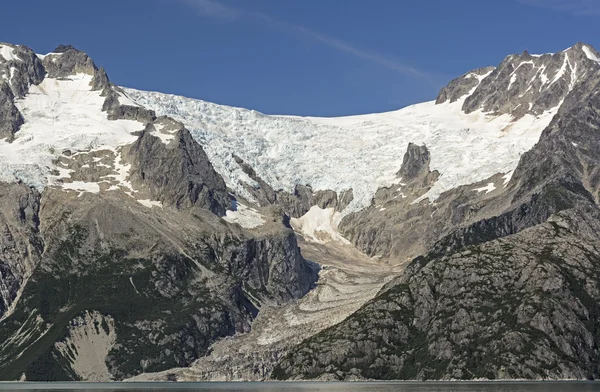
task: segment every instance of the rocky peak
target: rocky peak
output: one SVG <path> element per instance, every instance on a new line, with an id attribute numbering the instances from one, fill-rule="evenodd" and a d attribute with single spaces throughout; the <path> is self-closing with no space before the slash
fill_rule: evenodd
<path id="1" fill-rule="evenodd" d="M 429 173 L 430 153 L 425 145 L 419 146 L 413 143 L 409 143 L 407 150 L 404 156 L 401 168 L 397 174 L 398 176 L 402 177 L 403 180 L 408 181 L 412 180 L 422 175 L 426 175 Z"/>
<path id="2" fill-rule="evenodd" d="M 495 69 L 492 65 L 474 70 L 454 79 L 446 86 L 441 89 L 436 99 L 436 104 L 447 102 L 452 103 L 465 96 L 471 93 L 473 89 L 477 87 L 480 84 L 481 80 L 491 73 Z"/>
<path id="3" fill-rule="evenodd" d="M 472 77 L 482 75 L 481 69 L 455 79 L 440 91 L 436 103 L 452 102 L 464 97 L 462 109 L 467 114 L 478 110 L 495 115 L 510 114 L 516 119 L 528 114 L 539 115 L 560 105 L 577 84 L 586 79 L 591 73 L 599 68 L 600 54 L 588 44 L 579 43 L 569 48 L 554 54 L 532 55 L 526 50 L 521 54 L 508 55 L 494 70 L 480 78 Z"/>
<path id="4" fill-rule="evenodd" d="M 0 43 L 0 50 L 3 52 L 0 55 L 0 83 L 6 83 L 10 88 L 15 96 L 21 98 L 28 92 L 29 85 L 39 83 L 43 80 L 45 73 L 44 67 L 35 53 L 28 47 L 21 45 L 15 45 L 4 43 Z"/>
<path id="5" fill-rule="evenodd" d="M 228 193 L 223 179 L 214 169 L 202 147 L 193 139 L 188 130 L 184 128 L 176 131 L 170 135 L 170 141 L 166 142 L 157 135 L 156 127 L 152 124 L 148 124 L 146 128 L 135 143 L 128 147 L 124 156 L 131 163 L 130 181 L 138 189 L 148 192 L 151 199 L 160 201 L 163 205 L 183 209 L 198 207 L 207 209 L 220 216 L 225 215 L 225 211 L 230 205 Z"/>
<path id="6" fill-rule="evenodd" d="M 81 51 L 70 45 L 63 45 L 61 44 L 51 53 L 43 58 L 43 63 L 49 78 L 64 78 L 79 73 L 83 73 L 91 75 L 94 77 L 91 84 L 94 90 L 103 90 L 109 86 L 108 78 L 104 70 L 98 68 L 90 57 L 85 52 Z"/>

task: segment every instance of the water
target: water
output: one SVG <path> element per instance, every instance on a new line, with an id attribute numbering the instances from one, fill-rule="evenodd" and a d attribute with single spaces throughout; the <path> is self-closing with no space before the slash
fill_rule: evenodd
<path id="1" fill-rule="evenodd" d="M 184 392 L 194 391 L 213 392 L 303 392 L 315 391 L 320 392 L 327 391 L 356 392 L 501 392 L 600 392 L 600 382 L 376 382 L 342 383 L 298 382 L 281 383 L 275 382 L 253 383 L 224 383 L 76 383 L 0 383 L 0 392 L 11 391 L 26 392 L 30 391 L 41 392 L 45 391 L 58 392 L 106 392 L 113 391 L 122 392 L 126 391 L 139 392 L 145 391 Z"/>

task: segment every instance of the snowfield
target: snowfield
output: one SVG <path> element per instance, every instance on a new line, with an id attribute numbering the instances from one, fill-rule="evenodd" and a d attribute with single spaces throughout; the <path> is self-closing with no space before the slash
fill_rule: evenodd
<path id="1" fill-rule="evenodd" d="M 99 192 L 97 183 L 76 182 L 61 184 L 58 179 L 69 176 L 69 170 L 60 169 L 60 175 L 55 175 L 51 172 L 58 167 L 53 162 L 63 151 L 68 149 L 74 152 L 83 150 L 108 149 L 112 150 L 121 145 L 132 143 L 137 137 L 130 133 L 144 129 L 142 124 L 136 121 L 124 120 L 110 121 L 107 117 L 107 113 L 101 110 L 104 100 L 99 91 L 91 91 L 90 83 L 93 76 L 85 74 L 78 74 L 65 79 L 45 78 L 41 84 L 30 86 L 29 93 L 22 99 L 16 99 L 15 104 L 23 116 L 25 123 L 15 135 L 15 140 L 11 143 L 0 139 L 0 181 L 12 182 L 18 179 L 41 190 L 49 185 L 59 185 L 66 189 L 78 190 L 84 192 Z"/>
<path id="2" fill-rule="evenodd" d="M 204 148 L 215 168 L 224 178 L 228 186 L 238 194 L 251 198 L 241 183 L 250 182 L 230 154 L 235 153 L 253 167 L 259 175 L 275 189 L 283 189 L 291 193 L 297 184 L 309 184 L 316 190 L 330 189 L 338 192 L 352 188 L 355 198 L 343 214 L 367 207 L 378 188 L 392 185 L 401 181 L 395 175 L 400 168 L 408 143 L 425 144 L 431 152 L 431 169 L 441 172 L 440 178 L 424 198 L 434 201 L 443 192 L 458 186 L 483 180 L 497 173 L 510 173 L 517 165 L 521 154 L 533 147 L 558 108 L 549 111 L 540 116 L 527 115 L 515 122 L 510 115 L 491 116 L 479 111 L 467 115 L 460 109 L 468 94 L 459 101 L 437 105 L 432 101 L 411 106 L 393 112 L 333 118 L 302 117 L 267 115 L 251 110 L 220 105 L 195 99 L 160 93 L 126 89 L 129 96 L 139 104 L 181 121 Z"/>

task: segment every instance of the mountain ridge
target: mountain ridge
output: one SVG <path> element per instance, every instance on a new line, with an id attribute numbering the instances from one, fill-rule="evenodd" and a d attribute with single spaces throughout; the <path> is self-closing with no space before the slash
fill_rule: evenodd
<path id="1" fill-rule="evenodd" d="M 557 54 L 507 56 L 498 67 L 474 70 L 450 82 L 432 101 L 385 113 L 337 118 L 275 116 L 169 95 L 119 87 L 84 53 L 67 44 L 46 55 L 36 55 L 26 47 L 2 44 L 0 114 L 8 126 L 0 130 L 0 222 L 3 253 L 0 257 L 0 374 L 3 379 L 51 380 L 200 379 L 276 379 L 597 378 L 600 356 L 594 319 L 600 283 L 595 274 L 599 195 L 597 86 L 600 82 L 600 53 L 581 43 Z M 334 321 L 328 320 L 328 308 L 341 304 Z M 480 329 L 483 319 L 492 323 L 495 335 Z M 516 286 L 514 281 L 526 269 L 528 276 Z M 226 361 L 229 350 L 238 354 Z"/>

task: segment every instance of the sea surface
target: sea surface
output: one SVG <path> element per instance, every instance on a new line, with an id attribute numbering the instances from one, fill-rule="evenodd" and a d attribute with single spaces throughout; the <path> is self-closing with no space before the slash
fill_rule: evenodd
<path id="1" fill-rule="evenodd" d="M 185 392 L 193 391 L 216 392 L 304 392 L 311 391 L 390 392 L 394 391 L 405 392 L 526 392 L 530 391 L 539 392 L 600 392 L 600 382 L 353 382 L 349 383 L 337 382 L 326 383 L 322 382 L 279 382 L 245 383 L 216 382 L 216 383 L 74 383 L 0 383 L 0 391 L 17 391 L 21 392 L 32 391 L 38 392 L 45 391 L 72 391 L 83 392 L 132 391 L 136 392 L 147 391 Z"/>

